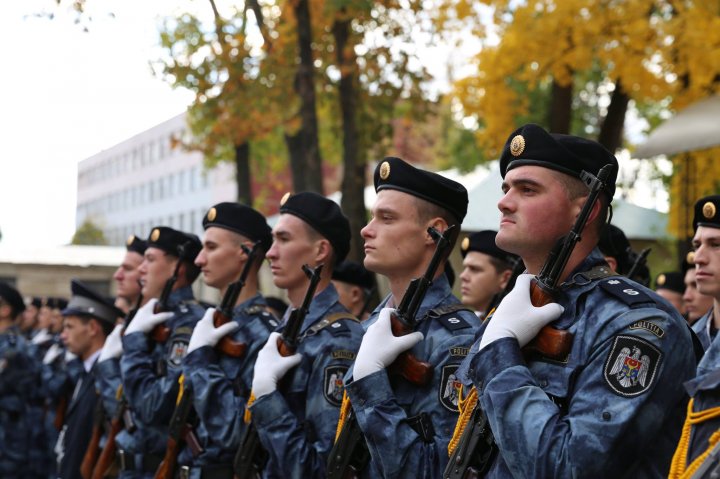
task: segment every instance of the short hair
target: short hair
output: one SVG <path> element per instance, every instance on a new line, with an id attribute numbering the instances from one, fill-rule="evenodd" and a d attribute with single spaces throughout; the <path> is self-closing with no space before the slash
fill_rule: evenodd
<path id="1" fill-rule="evenodd" d="M 336 264 L 337 253 L 336 252 L 332 242 L 328 238 L 318 231 L 310 224 L 303 220 L 301 222 L 304 227 L 307 234 L 311 241 L 327 240 L 330 246 L 330 255 L 328 259 L 325 264 L 325 270 L 331 271 L 335 268 Z"/>
<path id="2" fill-rule="evenodd" d="M 487 255 L 491 264 L 495 269 L 496 273 L 500 273 L 506 270 L 510 270 L 514 267 L 508 262 L 490 255 Z"/>
<path id="3" fill-rule="evenodd" d="M 561 172 L 550 170 L 555 178 L 560 182 L 569 200 L 574 200 L 579 198 L 588 196 L 590 193 L 590 189 L 582 180 Z M 597 198 L 600 203 L 600 209 L 598 217 L 599 221 L 595 230 L 598 237 L 608 221 L 609 202 L 605 191 L 601 191 Z"/>
<path id="4" fill-rule="evenodd" d="M 456 225 L 456 234 L 452 235 L 450 247 L 454 247 L 456 241 L 459 233 L 461 222 L 448 210 L 440 206 L 417 197 L 413 196 L 418 216 L 418 223 L 423 224 L 434 218 L 440 217 L 446 222 L 448 226 Z"/>
<path id="5" fill-rule="evenodd" d="M 101 320 L 94 316 L 88 315 L 74 315 L 84 324 L 88 324 L 90 320 L 95 320 L 100 326 L 103 333 L 105 337 L 109 336 L 112 332 L 116 324 L 112 324 L 106 321 Z"/>

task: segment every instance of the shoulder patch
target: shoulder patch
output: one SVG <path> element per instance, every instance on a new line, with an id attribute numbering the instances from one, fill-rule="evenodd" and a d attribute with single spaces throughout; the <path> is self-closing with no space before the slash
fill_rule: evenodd
<path id="1" fill-rule="evenodd" d="M 356 358 L 356 353 L 352 351 L 348 350 L 336 350 L 331 353 L 333 359 L 344 359 L 352 361 Z"/>
<path id="2" fill-rule="evenodd" d="M 342 401 L 343 391 L 343 378 L 349 368 L 347 366 L 337 365 L 326 367 L 324 373 L 323 394 L 326 400 L 332 405 L 336 407 L 340 407 Z"/>
<path id="3" fill-rule="evenodd" d="M 447 409 L 453 412 L 458 412 L 458 402 L 462 385 L 456 375 L 459 365 L 457 364 L 451 364 L 443 367 L 438 393 L 438 398 L 441 404 Z"/>
<path id="4" fill-rule="evenodd" d="M 635 288 L 635 287 L 616 277 L 611 277 L 600 282 L 600 287 L 607 292 L 626 304 L 631 306 L 636 304 L 645 303 L 654 303 L 655 301 L 645 293 Z"/>
<path id="5" fill-rule="evenodd" d="M 453 347 L 449 349 L 449 352 L 451 356 L 461 357 L 465 357 L 469 354 L 470 348 L 466 347 Z"/>
<path id="6" fill-rule="evenodd" d="M 470 326 L 465 320 L 458 316 L 453 315 L 451 316 L 445 316 L 438 318 L 438 321 L 446 328 L 451 331 L 453 331 L 470 327 Z"/>
<path id="7" fill-rule="evenodd" d="M 614 341 L 604 367 L 604 378 L 607 384 L 615 394 L 625 397 L 636 397 L 649 389 L 656 378 L 656 374 L 663 357 L 662 352 L 653 345 L 643 339 L 633 336 L 620 335 L 615 337 Z"/>
<path id="8" fill-rule="evenodd" d="M 659 326 L 651 321 L 643 320 L 639 320 L 628 327 L 632 330 L 642 329 L 646 330 L 650 332 L 659 338 L 663 338 L 665 333 L 663 329 Z"/>
<path id="9" fill-rule="evenodd" d="M 172 341 L 169 348 L 169 352 L 167 360 L 171 364 L 176 367 L 181 365 L 182 359 L 186 356 L 189 342 L 186 337 L 175 337 Z"/>

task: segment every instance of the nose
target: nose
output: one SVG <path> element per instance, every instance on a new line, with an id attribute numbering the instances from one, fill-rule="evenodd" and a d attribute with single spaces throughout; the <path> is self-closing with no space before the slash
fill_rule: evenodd
<path id="1" fill-rule="evenodd" d="M 371 227 L 375 219 L 371 219 L 366 226 L 364 226 L 361 230 L 361 236 L 365 239 L 369 238 L 375 235 Z"/>
<path id="2" fill-rule="evenodd" d="M 497 207 L 502 213 L 506 213 L 512 211 L 512 206 L 513 208 L 510 190 L 508 190 L 501 198 L 498 202 Z"/>
<path id="3" fill-rule="evenodd" d="M 120 266 L 115 272 L 113 275 L 113 279 L 117 281 L 120 281 L 122 278 L 122 269 Z"/>
<path id="4" fill-rule="evenodd" d="M 266 259 L 271 260 L 277 259 L 277 248 L 276 243 L 277 242 L 273 241 L 270 248 L 267 252 L 266 255 Z"/>
<path id="5" fill-rule="evenodd" d="M 196 266 L 201 267 L 207 264 L 204 247 L 198 254 L 194 262 Z"/>

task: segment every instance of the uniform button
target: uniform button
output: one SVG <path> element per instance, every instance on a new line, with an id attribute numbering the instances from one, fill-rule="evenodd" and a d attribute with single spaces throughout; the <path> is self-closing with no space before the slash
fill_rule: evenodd
<path id="1" fill-rule="evenodd" d="M 602 415 L 603 420 L 608 421 L 611 419 L 611 413 L 604 411 Z"/>

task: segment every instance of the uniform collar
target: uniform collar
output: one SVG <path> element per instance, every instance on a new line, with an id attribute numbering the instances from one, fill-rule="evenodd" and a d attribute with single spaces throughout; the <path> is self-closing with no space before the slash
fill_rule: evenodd
<path id="1" fill-rule="evenodd" d="M 302 325 L 301 332 L 302 333 L 316 322 L 324 318 L 332 307 L 338 303 L 338 295 L 336 290 L 332 283 L 329 283 L 327 287 L 314 297 L 310 305 L 308 313 Z"/>
<path id="2" fill-rule="evenodd" d="M 171 292 L 168 303 L 172 309 L 179 304 L 186 301 L 190 301 L 194 299 L 194 295 L 191 286 L 184 286 Z"/>
<path id="3" fill-rule="evenodd" d="M 249 298 L 243 302 L 237 305 L 233 309 L 233 315 L 240 313 L 247 308 L 256 304 L 260 304 L 265 305 L 266 303 L 262 295 L 258 292 L 253 296 Z"/>
<path id="4" fill-rule="evenodd" d="M 441 303 L 447 298 L 453 294 L 448 281 L 446 275 L 443 274 L 436 278 L 428 289 L 418 310 L 416 318 L 418 321 L 425 317 L 426 313 Z M 381 309 L 385 308 L 391 297 L 389 294 L 372 313 L 371 318 L 376 318 Z M 398 302 L 403 298 L 395 298 Z"/>

